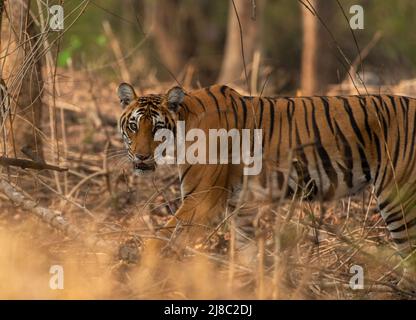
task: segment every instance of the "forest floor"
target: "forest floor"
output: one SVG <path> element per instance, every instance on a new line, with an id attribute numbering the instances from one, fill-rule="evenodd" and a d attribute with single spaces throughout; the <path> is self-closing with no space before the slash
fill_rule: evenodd
<path id="1" fill-rule="evenodd" d="M 115 245 L 109 250 L 101 250 L 70 238 L 53 228 L 30 212 L 16 205 L 0 192 L 0 299 L 57 299 L 144 299 L 148 298 L 177 299 L 396 299 L 412 297 L 399 292 L 395 285 L 402 271 L 392 246 L 380 215 L 372 209 L 371 190 L 360 196 L 324 204 L 294 202 L 279 206 L 275 203 L 258 202 L 261 214 L 257 216 L 257 233 L 247 242 L 252 244 L 251 256 L 241 258 L 232 245 L 235 233 L 230 219 L 218 227 L 209 239 L 196 245 L 179 258 L 173 254 L 156 277 L 149 277 L 148 270 L 142 270 L 133 250 L 127 262 L 119 244 L 136 249 L 154 226 L 163 225 L 180 204 L 179 182 L 174 168 L 159 168 L 153 176 L 134 176 L 124 154 L 116 123 L 121 110 L 115 93 L 117 84 L 103 82 L 98 79 L 91 80 L 86 74 L 74 73 L 67 75 L 58 75 L 59 95 L 56 100 L 59 155 L 54 138 L 46 138 L 45 148 L 47 162 L 70 168 L 68 172 L 33 171 L 29 169 L 1 169 L 0 176 L 8 180 L 40 205 L 60 212 L 66 220 L 86 233 Z M 50 288 L 50 267 L 58 264 L 64 269 L 64 288 L 56 290 Z M 351 290 L 350 282 L 358 267 L 364 271 L 364 288 Z M 46 137 L 52 137 L 50 126 L 46 124 L 44 130 Z M 157 92 L 168 89 L 162 85 L 149 91 Z M 49 100 L 45 104 L 51 106 L 53 101 Z"/>

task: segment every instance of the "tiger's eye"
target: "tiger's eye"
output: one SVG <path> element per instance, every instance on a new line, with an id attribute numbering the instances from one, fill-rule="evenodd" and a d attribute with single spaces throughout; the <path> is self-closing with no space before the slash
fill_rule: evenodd
<path id="1" fill-rule="evenodd" d="M 137 131 L 137 125 L 135 123 L 131 123 L 129 126 L 132 131 Z"/>

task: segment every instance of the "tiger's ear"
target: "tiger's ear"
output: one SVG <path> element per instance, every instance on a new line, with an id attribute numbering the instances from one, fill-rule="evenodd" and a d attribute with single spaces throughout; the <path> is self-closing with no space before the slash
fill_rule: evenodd
<path id="1" fill-rule="evenodd" d="M 137 96 L 135 92 L 133 87 L 130 84 L 126 83 L 121 83 L 118 88 L 117 91 L 118 96 L 120 100 L 120 103 L 122 107 L 123 108 L 127 107 L 133 100 L 137 98 Z"/>
<path id="2" fill-rule="evenodd" d="M 179 108 L 179 106 L 183 101 L 185 96 L 185 92 L 184 91 L 181 87 L 177 86 L 176 86 L 172 88 L 167 92 L 167 97 L 168 109 L 173 112 L 177 112 Z"/>

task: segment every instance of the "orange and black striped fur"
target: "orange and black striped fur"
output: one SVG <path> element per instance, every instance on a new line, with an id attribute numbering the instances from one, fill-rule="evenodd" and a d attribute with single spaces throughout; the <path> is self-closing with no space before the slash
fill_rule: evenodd
<path id="1" fill-rule="evenodd" d="M 263 174 L 267 177 L 266 182 L 275 189 L 277 198 L 281 196 L 282 190 L 286 190 L 285 195 L 296 193 L 308 199 L 325 201 L 347 196 L 361 191 L 370 184 L 374 187 L 379 209 L 393 240 L 402 256 L 408 256 L 416 247 L 416 158 L 415 154 L 416 124 L 416 99 L 402 96 L 386 95 L 291 97 L 255 97 L 243 96 L 229 87 L 217 85 L 187 93 L 177 86 L 165 94 L 137 97 L 131 85 L 123 84 L 119 88 L 119 96 L 122 104 L 125 108 L 119 123 L 131 159 L 138 171 L 155 170 L 152 153 L 156 145 L 152 138 L 156 128 L 165 127 L 175 130 L 175 120 L 185 120 L 187 129 L 194 128 L 208 129 L 212 128 L 263 129 Z M 168 227 L 174 227 L 181 223 L 191 222 L 196 225 L 207 225 L 217 216 L 235 190 L 240 190 L 243 179 L 243 166 L 231 164 L 205 165 L 179 165 L 183 203 L 169 223 Z M 163 236 L 170 238 L 170 229 L 165 229 Z M 155 242 L 149 246 L 161 246 Z"/>

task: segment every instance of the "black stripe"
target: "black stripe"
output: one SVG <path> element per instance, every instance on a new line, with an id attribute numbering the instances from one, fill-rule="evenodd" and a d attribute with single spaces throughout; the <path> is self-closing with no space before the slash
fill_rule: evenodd
<path id="1" fill-rule="evenodd" d="M 233 96 L 231 96 L 231 99 L 233 111 L 234 115 L 235 127 L 238 128 L 238 110 L 235 100 Z"/>
<path id="2" fill-rule="evenodd" d="M 122 117 L 120 121 L 120 128 L 123 130 L 125 130 L 125 126 L 127 117 Z"/>
<path id="3" fill-rule="evenodd" d="M 386 166 L 382 176 L 381 181 L 379 185 L 380 189 L 378 191 L 377 189 L 376 195 L 379 196 L 384 189 L 383 187 L 384 181 L 386 177 L 387 169 L 388 169 L 387 166 Z"/>
<path id="4" fill-rule="evenodd" d="M 219 104 L 217 99 L 213 93 L 211 91 L 209 87 L 208 87 L 205 89 L 209 96 L 213 99 L 216 106 L 218 115 L 219 121 L 221 121 L 221 113 Z"/>
<path id="5" fill-rule="evenodd" d="M 377 116 L 379 120 L 382 124 L 384 136 L 384 140 L 386 140 L 388 136 L 387 129 L 388 128 L 386 120 L 384 117 L 384 115 L 382 114 L 380 109 L 375 98 L 375 96 L 372 96 L 371 100 L 373 101 L 373 105 L 375 109 Z"/>
<path id="6" fill-rule="evenodd" d="M 380 95 L 376 95 L 375 97 L 379 102 L 381 107 L 385 110 L 387 114 L 388 123 L 390 126 L 391 120 L 391 118 L 390 111 L 387 105 L 383 99 Z"/>
<path id="7" fill-rule="evenodd" d="M 197 182 L 192 189 L 183 196 L 183 200 L 184 199 L 186 198 L 193 193 L 196 189 L 198 185 Z"/>
<path id="8" fill-rule="evenodd" d="M 198 101 L 199 105 L 203 108 L 204 111 L 206 111 L 206 109 L 202 101 L 199 97 L 195 96 L 191 96 L 194 98 Z"/>
<path id="9" fill-rule="evenodd" d="M 264 102 L 262 98 L 261 97 L 259 98 L 260 104 L 260 117 L 259 121 L 258 128 L 263 129 L 262 126 L 263 118 L 264 106 Z M 262 134 L 262 150 L 264 150 L 265 142 L 265 136 L 266 135 Z"/>
<path id="10" fill-rule="evenodd" d="M 406 103 L 402 103 L 402 97 L 400 97 L 399 102 L 402 108 L 404 125 L 404 132 L 405 130 L 404 137 L 404 148 L 403 155 L 402 159 L 404 160 L 405 157 L 407 153 L 406 153 L 408 146 L 408 132 L 409 134 L 408 126 L 409 128 L 408 113 L 409 107 L 408 102 L 409 102 L 404 96 L 403 99 Z M 406 109 L 405 107 L 406 105 Z"/>
<path id="11" fill-rule="evenodd" d="M 395 229 L 391 230 L 389 231 L 393 233 L 395 232 L 399 232 L 404 231 L 411 228 L 416 225 L 416 218 L 413 218 L 413 219 L 407 222 L 408 223 L 404 223 L 399 227 Z"/>
<path id="12" fill-rule="evenodd" d="M 278 171 L 277 172 L 277 176 L 278 188 L 281 190 L 283 188 L 284 180 L 284 176 L 282 172 Z"/>
<path id="13" fill-rule="evenodd" d="M 384 210 L 390 202 L 389 200 L 386 200 L 382 201 L 382 202 L 378 204 L 378 207 L 380 211 Z"/>
<path id="14" fill-rule="evenodd" d="M 240 97 L 240 101 L 242 105 L 243 111 L 243 128 L 246 128 L 247 112 L 247 108 L 246 104 L 244 100 L 244 98 Z"/>
<path id="15" fill-rule="evenodd" d="M 223 85 L 220 87 L 220 91 L 225 98 L 226 98 L 226 90 L 229 88 L 225 85 Z"/>
<path id="16" fill-rule="evenodd" d="M 386 96 L 389 99 L 393 109 L 396 116 L 397 118 L 397 107 L 395 101 L 394 103 L 394 99 L 392 102 L 392 96 L 390 95 L 384 95 L 380 97 L 383 99 L 383 100 L 387 108 L 388 106 L 388 105 L 386 101 Z"/>
<path id="17" fill-rule="evenodd" d="M 292 145 L 292 120 L 294 112 L 294 102 L 292 99 L 288 98 L 287 97 L 288 103 L 286 109 L 287 113 L 288 123 L 288 127 L 289 135 L 288 133 L 289 142 L 289 146 L 291 149 Z"/>
<path id="18" fill-rule="evenodd" d="M 182 175 L 179 177 L 180 181 L 180 183 L 182 183 L 187 174 L 191 168 L 193 166 L 189 165 L 184 171 Z"/>
<path id="19" fill-rule="evenodd" d="M 181 103 L 177 105 L 182 108 L 188 113 L 190 113 L 190 111 L 188 107 L 185 103 Z"/>
<path id="20" fill-rule="evenodd" d="M 413 153 L 410 158 L 412 160 L 413 160 L 411 164 L 407 167 L 406 168 L 405 172 L 402 176 L 402 179 L 397 183 L 400 185 L 402 185 L 404 180 L 405 181 L 408 180 L 410 174 L 411 176 L 412 174 L 416 164 L 416 160 L 415 162 L 414 159 Z"/>
<path id="21" fill-rule="evenodd" d="M 411 210 L 415 207 L 416 201 L 415 197 L 414 190 L 408 190 L 408 194 L 412 194 L 409 196 L 404 200 L 402 199 L 397 203 L 393 205 L 387 210 L 384 209 L 388 206 L 387 205 L 391 204 L 388 199 L 384 200 L 380 205 L 379 203 L 379 208 L 384 211 L 388 214 L 397 217 L 397 213 L 403 216 L 402 211 L 406 212 L 410 209 Z M 398 207 L 400 207 L 398 211 L 394 213 L 394 210 Z M 389 198 L 393 198 L 393 194 L 390 194 Z M 393 220 L 397 222 L 398 219 Z"/>
<path id="22" fill-rule="evenodd" d="M 280 160 L 280 146 L 282 142 L 282 117 L 280 114 L 279 121 L 279 138 L 277 142 L 276 151 L 277 167 L 279 166 Z M 277 172 L 277 184 L 279 188 L 279 190 L 282 190 L 284 181 L 285 181 L 285 178 L 282 172 L 278 171 Z M 264 137 L 266 135 L 263 135 L 263 139 Z"/>
<path id="23" fill-rule="evenodd" d="M 273 133 L 274 127 L 274 106 L 273 102 L 269 99 L 267 99 L 269 103 L 270 115 L 270 123 L 269 138 L 269 142 L 271 141 Z"/>
<path id="24" fill-rule="evenodd" d="M 393 167 L 396 168 L 399 155 L 401 147 L 400 144 L 400 126 L 398 126 L 397 131 L 398 131 L 397 134 L 396 146 L 393 158 Z"/>
<path id="25" fill-rule="evenodd" d="M 310 130 L 308 120 L 307 106 L 304 100 L 302 99 L 303 106 L 304 110 L 304 119 L 305 125 L 308 135 L 309 137 L 310 135 Z"/>
<path id="26" fill-rule="evenodd" d="M 228 132 L 229 129 L 229 124 L 228 115 L 226 115 L 225 118 L 226 124 L 226 128 Z M 227 105 L 227 113 L 228 111 L 228 103 Z"/>
<path id="27" fill-rule="evenodd" d="M 150 108 L 150 112 L 149 110 L 151 117 L 156 118 L 159 116 L 160 116 L 160 114 L 157 110 L 151 109 Z M 188 109 L 187 111 L 189 111 Z"/>
<path id="28" fill-rule="evenodd" d="M 308 165 L 308 160 L 304 151 L 300 138 L 298 127 L 295 120 L 295 129 L 297 148 L 297 154 L 299 154 L 301 161 L 300 165 L 294 167 L 297 171 L 298 177 L 299 182 L 304 190 L 303 189 L 303 194 L 308 195 L 304 198 L 307 200 L 311 200 L 314 199 L 318 191 L 315 182 L 309 183 L 312 181 L 309 170 Z M 305 189 L 308 185 L 309 189 Z"/>
<path id="29" fill-rule="evenodd" d="M 365 146 L 365 142 L 362 135 L 360 130 L 354 117 L 351 107 L 347 98 L 339 97 L 344 103 L 344 108 L 348 115 L 350 122 L 351 126 L 353 129 L 359 140 L 362 144 L 364 146 Z"/>
<path id="30" fill-rule="evenodd" d="M 393 158 L 393 166 L 396 167 L 400 151 L 401 148 L 400 143 L 401 140 L 400 135 L 401 137 L 400 129 L 401 125 L 399 125 L 399 119 L 396 108 L 396 105 L 392 96 L 386 96 L 389 98 L 390 102 L 392 105 L 396 115 L 397 131 L 397 135 L 396 146 Z M 408 120 L 405 120 L 405 126 Z M 403 154 L 403 159 L 405 155 L 405 151 Z M 385 102 L 384 102 L 387 107 L 388 107 L 387 103 Z M 406 138 L 408 137 L 405 134 Z M 405 119 L 405 117 L 402 118 Z"/>
<path id="31" fill-rule="evenodd" d="M 364 151 L 360 145 L 358 143 L 357 146 L 359 153 L 361 161 L 361 166 L 367 182 L 371 181 L 371 172 L 368 160 Z"/>
<path id="32" fill-rule="evenodd" d="M 414 109 L 413 116 L 413 124 L 412 139 L 409 154 L 409 159 L 406 165 L 406 169 L 410 167 L 410 162 L 413 162 L 413 164 L 416 162 L 414 156 L 414 150 L 416 134 L 416 112 Z M 407 170 L 406 171 L 407 173 Z"/>
<path id="33" fill-rule="evenodd" d="M 381 163 L 381 148 L 380 141 L 376 133 L 373 133 L 374 141 L 375 147 L 376 145 L 377 159 L 377 167 L 375 173 L 374 183 L 376 183 L 380 171 Z"/>
<path id="34" fill-rule="evenodd" d="M 317 194 L 319 193 L 320 200 L 324 200 L 323 197 L 323 189 L 322 176 L 320 166 L 318 162 L 317 152 L 317 148 L 313 148 L 313 152 L 312 152 L 316 166 L 319 181 L 319 185 L 317 188 Z M 335 192 L 335 190 L 331 184 L 329 191 L 328 189 L 328 194 L 325 198 L 329 199 L 332 198 Z M 314 113 L 314 108 L 313 111 Z"/>
<path id="35" fill-rule="evenodd" d="M 339 126 L 336 120 L 334 121 L 337 132 L 336 130 L 336 135 L 339 136 L 343 146 L 343 153 L 344 157 L 343 158 L 346 168 L 344 171 L 344 167 L 340 166 L 341 170 L 343 171 L 344 177 L 344 181 L 349 189 L 353 188 L 353 160 L 352 149 L 348 141 Z"/>
<path id="36" fill-rule="evenodd" d="M 403 219 L 403 214 L 402 210 L 399 211 L 394 213 L 390 213 L 388 217 L 385 220 L 386 225 L 388 225 L 395 222 L 399 221 Z"/>
<path id="37" fill-rule="evenodd" d="M 337 174 L 333 166 L 329 156 L 322 144 L 320 133 L 317 123 L 316 118 L 316 111 L 313 107 L 312 118 L 312 124 L 313 128 L 318 144 L 316 149 L 317 149 L 318 154 L 321 159 L 324 170 L 332 184 L 330 188 L 328 198 L 332 197 L 334 194 L 338 184 L 338 179 Z M 322 188 L 319 189 L 323 192 Z M 322 185 L 322 181 L 320 184 Z"/>
<path id="38" fill-rule="evenodd" d="M 397 238 L 392 238 L 393 242 L 397 244 L 401 244 L 412 241 L 416 239 L 416 234 L 414 235 L 413 235 L 409 237 L 402 238 L 396 239 Z M 404 255 L 406 256 L 407 254 L 405 253 Z"/>
<path id="39" fill-rule="evenodd" d="M 359 103 L 364 114 L 364 117 L 365 127 L 369 140 L 372 141 L 372 131 L 370 126 L 369 123 L 367 108 L 365 100 L 365 97 L 363 102 L 363 97 L 358 97 Z"/>
<path id="40" fill-rule="evenodd" d="M 416 203 L 416 200 L 413 195 L 413 197 L 409 197 L 405 202 L 400 202 L 393 206 L 394 207 L 388 210 L 390 215 L 388 220 L 389 224 L 402 220 L 404 221 L 404 216 L 405 218 L 408 212 L 414 208 Z M 395 209 L 398 208 L 397 210 L 393 211 L 393 209 Z"/>
<path id="41" fill-rule="evenodd" d="M 296 121 L 295 122 L 295 131 L 297 148 L 297 152 L 299 155 L 302 161 L 302 165 L 307 167 L 308 165 L 308 161 L 306 156 L 304 152 L 304 149 L 301 142 L 298 127 Z"/>
<path id="42" fill-rule="evenodd" d="M 280 150 L 282 138 L 282 117 L 280 114 L 279 119 L 279 136 L 277 146 L 277 159 L 278 165 L 280 162 Z M 278 187 L 281 188 L 281 186 Z"/>
<path id="43" fill-rule="evenodd" d="M 324 107 L 324 108 L 326 119 L 332 133 L 334 134 L 334 130 L 331 119 L 330 114 L 329 107 L 329 103 L 327 99 L 327 97 L 320 97 L 321 100 Z"/>
<path id="44" fill-rule="evenodd" d="M 260 115 L 259 124 L 259 128 L 262 128 L 263 115 L 264 107 L 264 102 L 262 98 L 259 98 L 260 104 Z"/>

